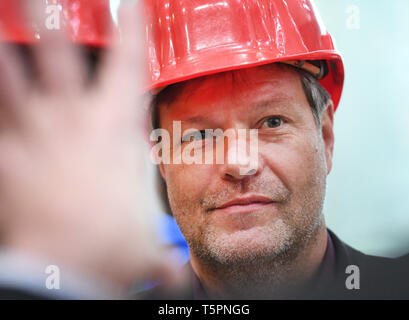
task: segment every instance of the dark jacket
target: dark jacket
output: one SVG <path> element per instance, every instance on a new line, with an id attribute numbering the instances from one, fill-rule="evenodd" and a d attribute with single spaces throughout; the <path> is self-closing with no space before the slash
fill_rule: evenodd
<path id="1" fill-rule="evenodd" d="M 310 286 L 298 289 L 293 294 L 284 296 L 283 299 L 409 299 L 409 255 L 403 258 L 393 259 L 374 256 L 364 254 L 359 251 L 352 248 L 344 243 L 332 232 L 328 230 L 333 245 L 334 255 L 332 270 L 315 279 Z M 196 290 L 198 279 L 195 275 L 189 263 L 184 267 L 189 274 L 191 280 L 185 288 L 179 291 L 165 292 L 161 286 L 152 289 L 141 293 L 134 297 L 138 299 L 151 299 L 155 300 L 166 299 L 175 299 L 192 300 L 198 298 Z M 359 289 L 356 288 L 356 282 L 354 282 L 354 288 L 347 289 L 348 277 L 352 275 L 351 271 L 347 272 L 347 266 L 357 266 L 359 269 Z M 353 269 L 352 273 L 356 274 L 357 267 L 349 267 Z"/>

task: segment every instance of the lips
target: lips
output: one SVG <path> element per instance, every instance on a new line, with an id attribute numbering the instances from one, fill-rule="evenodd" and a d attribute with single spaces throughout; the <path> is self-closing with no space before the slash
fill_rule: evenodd
<path id="1" fill-rule="evenodd" d="M 273 204 L 275 202 L 271 198 L 260 195 L 247 195 L 249 196 L 238 197 L 228 201 L 213 209 L 213 210 L 226 213 L 242 213 L 254 211 L 258 210 L 269 205 Z"/>

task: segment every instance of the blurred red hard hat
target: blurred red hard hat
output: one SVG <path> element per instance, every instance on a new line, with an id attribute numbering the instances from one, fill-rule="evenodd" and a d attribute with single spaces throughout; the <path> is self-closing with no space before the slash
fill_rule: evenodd
<path id="1" fill-rule="evenodd" d="M 149 70 L 150 89 L 158 89 L 182 81 L 210 74 L 276 62 L 285 62 L 306 69 L 315 75 L 331 95 L 335 108 L 338 106 L 343 87 L 344 73 L 342 58 L 335 48 L 331 37 L 324 27 L 310 0 L 144 0 L 145 10 L 146 35 Z M 57 2 L 60 6 L 62 18 L 73 42 L 86 45 L 99 46 L 109 46 L 109 31 L 113 21 L 110 6 L 116 1 L 102 0 L 42 0 L 46 6 Z M 5 41 L 24 43 L 35 41 L 36 35 L 24 25 L 19 4 L 22 0 L 0 0 L 0 30 Z"/>
<path id="2" fill-rule="evenodd" d="M 9 42 L 22 43 L 32 43 L 37 40 L 41 40 L 41 34 L 36 30 L 40 29 L 34 24 L 30 25 L 24 15 L 23 4 L 30 1 L 38 1 L 44 8 L 44 21 L 41 23 L 46 23 L 46 18 L 51 16 L 56 11 L 47 11 L 47 8 L 54 9 L 58 7 L 60 23 L 64 26 L 73 42 L 84 45 L 103 46 L 109 44 L 110 39 L 109 37 L 113 22 L 110 10 L 110 0 L 0 0 L 0 27 L 1 39 Z"/>

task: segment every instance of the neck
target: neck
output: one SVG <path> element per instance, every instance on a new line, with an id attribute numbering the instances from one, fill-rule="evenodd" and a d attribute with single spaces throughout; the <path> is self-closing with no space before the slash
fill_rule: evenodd
<path id="1" fill-rule="evenodd" d="M 213 261 L 204 261 L 198 258 L 191 251 L 191 261 L 192 267 L 208 294 L 213 297 L 226 299 L 241 298 L 276 298 L 284 296 L 303 286 L 307 285 L 316 273 L 324 257 L 327 245 L 327 229 L 323 221 L 306 243 L 294 245 L 294 249 L 273 258 L 267 258 L 263 260 L 252 261 L 246 264 L 234 265 L 226 265 Z"/>

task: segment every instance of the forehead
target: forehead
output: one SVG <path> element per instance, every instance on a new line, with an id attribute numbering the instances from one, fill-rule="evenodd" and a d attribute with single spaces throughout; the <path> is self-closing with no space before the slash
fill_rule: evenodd
<path id="1" fill-rule="evenodd" d="M 237 70 L 212 75 L 191 80 L 178 84 L 173 87 L 171 92 L 165 93 L 164 99 L 160 102 L 160 117 L 183 118 L 188 115 L 189 116 L 211 112 L 219 112 L 228 109 L 236 108 L 242 111 L 248 106 L 268 100 L 287 103 L 305 100 L 305 96 L 302 87 L 300 76 L 297 70 L 284 64 L 277 63 L 269 65 Z"/>

